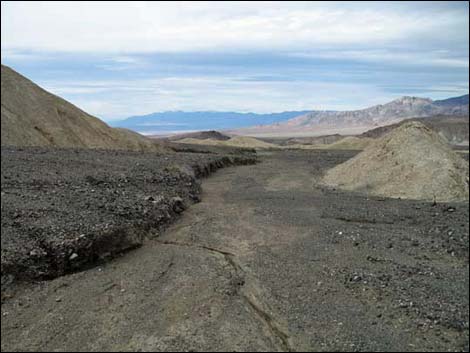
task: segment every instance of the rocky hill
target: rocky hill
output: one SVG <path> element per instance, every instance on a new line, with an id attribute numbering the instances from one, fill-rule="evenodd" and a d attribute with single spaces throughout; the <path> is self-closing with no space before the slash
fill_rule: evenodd
<path id="1" fill-rule="evenodd" d="M 214 130 L 210 130 L 208 131 L 202 131 L 190 133 L 181 134 L 173 135 L 167 138 L 167 139 L 171 141 L 175 141 L 184 139 L 188 138 L 199 139 L 203 140 L 206 139 L 212 139 L 216 140 L 225 141 L 230 139 L 230 136 L 226 135 Z M 155 136 L 156 139 L 159 136 Z"/>
<path id="2" fill-rule="evenodd" d="M 456 100 L 451 99 L 433 102 L 432 100 L 424 98 L 410 97 L 405 96 L 383 105 L 378 105 L 365 109 L 355 111 L 335 112 L 313 112 L 303 116 L 290 120 L 287 124 L 306 126 L 327 125 L 334 125 L 338 124 L 345 125 L 360 125 L 358 126 L 381 124 L 402 118 L 431 116 L 445 113 L 459 115 L 468 114 L 468 94 Z M 466 97 L 466 102 L 462 98 Z"/>
<path id="3" fill-rule="evenodd" d="M 403 120 L 399 123 L 383 126 L 367 131 L 360 136 L 365 137 L 378 138 L 388 133 L 394 129 L 410 121 L 418 121 L 433 129 L 440 135 L 446 139 L 450 144 L 459 145 L 468 145 L 469 141 L 469 116 L 443 116 L 439 115 L 439 116 L 424 118 L 415 118 Z"/>
<path id="4" fill-rule="evenodd" d="M 420 122 L 412 121 L 402 125 L 368 146 L 365 150 L 353 158 L 328 171 L 324 178 L 324 182 L 328 185 L 342 189 L 363 192 L 367 194 L 397 198 L 418 199 L 443 202 L 468 200 L 469 195 L 468 172 L 468 163 L 450 148 L 444 139 L 431 129 Z"/>
<path id="5" fill-rule="evenodd" d="M 1 146 L 46 146 L 113 149 L 159 151 L 164 149 L 154 141 L 131 131 L 123 129 L 113 129 L 97 118 L 90 115 L 63 99 L 46 91 L 34 83 L 7 66 L 1 65 Z"/>
<path id="6" fill-rule="evenodd" d="M 309 113 L 289 120 L 285 122 L 239 130 L 233 132 L 248 135 L 259 135 L 291 132 L 296 133 L 302 132 L 306 134 L 311 133 L 316 133 L 320 135 L 327 133 L 331 134 L 337 132 L 347 134 L 349 128 L 351 133 L 363 132 L 372 128 L 396 123 L 408 118 L 419 117 L 429 117 L 439 115 L 468 116 L 469 112 L 469 95 L 464 96 L 434 101 L 427 98 L 411 97 L 405 96 L 387 103 L 370 107 L 365 109 L 349 111 L 313 111 Z"/>
<path id="7" fill-rule="evenodd" d="M 235 136 L 227 140 L 219 140 L 211 138 L 204 139 L 192 138 L 187 138 L 176 141 L 176 142 L 181 144 L 198 145 L 218 146 L 233 147 L 241 148 L 246 149 L 253 149 L 257 150 L 261 149 L 275 149 L 279 147 L 279 146 L 269 143 L 263 141 L 252 137 L 240 136 Z"/>

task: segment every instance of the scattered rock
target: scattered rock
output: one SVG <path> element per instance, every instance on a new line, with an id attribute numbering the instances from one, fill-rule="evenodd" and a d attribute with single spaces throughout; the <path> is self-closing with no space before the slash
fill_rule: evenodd
<path id="1" fill-rule="evenodd" d="M 185 206 L 182 198 L 180 197 L 172 197 L 170 201 L 172 205 L 174 212 L 179 213 L 183 212 L 185 210 Z"/>
<path id="2" fill-rule="evenodd" d="M 362 277 L 359 275 L 353 275 L 351 279 L 349 280 L 352 282 L 357 282 L 355 283 L 362 281 Z"/>
<path id="3" fill-rule="evenodd" d="M 154 153 L 119 151 L 30 147 L 22 149 L 2 146 L 2 190 L 5 194 L 2 200 L 2 292 L 4 287 L 3 278 L 12 275 L 15 280 L 33 281 L 56 277 L 91 266 L 98 261 L 109 260 L 125 251 L 133 249 L 141 245 L 145 236 L 157 233 L 174 219 L 175 214 L 181 213 L 199 194 L 201 190 L 198 178 L 206 176 L 219 168 L 239 164 L 252 164 L 256 161 L 253 154 L 233 152 L 227 154 L 173 153 L 164 156 Z"/>

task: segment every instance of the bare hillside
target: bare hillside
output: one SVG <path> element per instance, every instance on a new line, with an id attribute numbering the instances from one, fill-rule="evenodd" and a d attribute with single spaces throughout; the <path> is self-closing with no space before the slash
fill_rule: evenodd
<path id="1" fill-rule="evenodd" d="M 225 141 L 230 139 L 230 136 L 226 135 L 214 130 L 211 130 L 207 131 L 201 131 L 190 133 L 181 134 L 175 135 L 168 137 L 168 140 L 173 141 L 175 141 L 184 139 L 188 138 L 205 140 L 206 139 L 211 139 L 216 140 Z"/>
<path id="2" fill-rule="evenodd" d="M 188 138 L 176 141 L 177 142 L 183 144 L 203 145 L 216 146 L 226 146 L 243 148 L 266 149 L 274 149 L 279 148 L 279 146 L 269 143 L 260 140 L 252 137 L 242 136 L 236 136 L 224 141 L 208 138 L 206 139 Z"/>
<path id="3" fill-rule="evenodd" d="M 433 200 L 442 202 L 460 200 L 468 200 L 469 195 L 468 174 L 468 162 L 459 156 L 447 145 L 446 141 L 430 128 L 415 121 L 404 124 L 370 145 L 360 154 L 328 171 L 325 176 L 324 180 L 326 184 L 343 189 L 366 192 L 367 194 L 398 198 Z"/>
<path id="4" fill-rule="evenodd" d="M 138 134 L 122 129 L 113 129 L 97 118 L 90 115 L 63 99 L 46 91 L 34 83 L 3 64 L 1 70 L 1 144 L 13 146 L 47 146 L 116 149 L 156 151 L 160 151 L 164 149 L 155 142 Z"/>
<path id="5" fill-rule="evenodd" d="M 265 136 L 277 137 L 282 136 L 318 136 L 338 133 L 348 135 L 362 133 L 372 128 L 397 123 L 403 120 L 416 117 L 430 117 L 438 115 L 469 116 L 469 95 L 434 101 L 426 98 L 404 96 L 385 104 L 377 105 L 363 109 L 348 111 L 313 111 L 284 122 L 268 125 L 232 130 L 231 133 L 258 137 Z"/>
<path id="6" fill-rule="evenodd" d="M 388 133 L 394 129 L 410 121 L 418 121 L 433 129 L 440 135 L 446 139 L 450 144 L 461 145 L 468 145 L 469 139 L 469 116 L 433 116 L 435 117 L 407 119 L 401 122 L 372 129 L 367 131 L 360 136 L 363 137 L 367 137 L 378 138 Z"/>

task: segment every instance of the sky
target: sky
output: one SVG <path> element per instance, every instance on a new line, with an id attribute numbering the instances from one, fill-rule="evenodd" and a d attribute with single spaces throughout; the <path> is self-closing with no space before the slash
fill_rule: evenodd
<path id="1" fill-rule="evenodd" d="M 410 95 L 440 99 L 469 93 L 469 2 L 160 2 L 39 2 L 1 1 L 1 63 L 11 67 L 53 93 L 65 98 L 86 111 L 107 121 L 119 120 L 131 116 L 171 110 L 198 111 L 227 111 L 264 113 L 298 110 L 352 110 L 383 103 L 404 95 Z"/>

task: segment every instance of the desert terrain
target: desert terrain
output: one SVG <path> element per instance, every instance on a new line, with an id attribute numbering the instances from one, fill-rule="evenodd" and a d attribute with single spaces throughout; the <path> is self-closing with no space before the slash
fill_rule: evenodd
<path id="1" fill-rule="evenodd" d="M 203 131 L 159 140 L 109 126 L 61 98 L 46 91 L 13 70 L 2 66 L 1 225 L 2 308 L 1 351 L 469 351 L 469 221 L 468 116 L 443 115 L 407 120 L 354 135 L 338 133 L 317 137 L 258 138 L 215 131 Z M 348 120 L 357 114 L 341 113 L 339 118 Z M 468 111 L 468 105 L 458 103 L 458 112 Z M 395 112 L 394 104 L 387 114 Z"/>
<path id="2" fill-rule="evenodd" d="M 326 188 L 319 183 L 324 172 L 356 155 L 358 151 L 299 151 L 260 151 L 256 165 L 231 167 L 220 170 L 203 181 L 200 202 L 189 207 L 165 230 L 146 237 L 139 248 L 89 269 L 50 280 L 37 280 L 12 286 L 3 294 L 2 313 L 2 351 L 63 350 L 228 351 L 331 351 L 335 350 L 352 351 L 468 351 L 469 294 L 468 249 L 468 202 L 438 203 L 367 196 L 363 194 Z M 11 176 L 26 167 L 55 172 L 54 164 L 45 162 L 57 152 L 38 149 L 2 151 L 2 193 L 6 192 L 9 207 L 22 209 L 21 200 L 30 200 L 25 187 L 4 183 L 4 169 Z M 134 155 L 115 155 L 129 171 L 117 190 L 130 192 L 140 179 L 140 169 L 133 169 L 142 158 Z M 108 188 L 114 189 L 113 172 L 106 179 L 93 175 L 98 183 L 85 184 L 86 175 L 75 169 L 77 175 L 70 183 L 90 192 L 92 187 L 99 199 Z M 140 197 L 157 193 L 150 185 L 143 195 L 122 198 L 122 207 L 145 203 Z M 35 224 L 34 215 L 20 212 L 15 221 L 26 217 L 27 224 Z M 29 177 L 20 182 L 25 186 L 41 185 Z M 87 212 L 74 207 L 69 211 L 83 215 Z M 4 194 L 2 194 L 2 228 L 4 220 Z M 7 158 L 15 152 L 20 158 Z M 104 217 L 104 210 L 94 217 Z"/>

